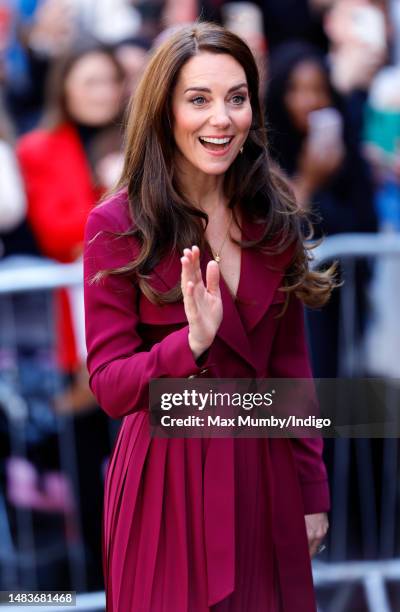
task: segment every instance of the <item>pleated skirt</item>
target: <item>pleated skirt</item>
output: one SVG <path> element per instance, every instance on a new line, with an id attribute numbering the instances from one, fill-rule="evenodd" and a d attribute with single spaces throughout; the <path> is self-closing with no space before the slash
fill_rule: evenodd
<path id="1" fill-rule="evenodd" d="M 234 439 L 235 489 L 235 591 L 222 600 L 209 608 L 207 601 L 207 570 L 204 531 L 203 500 L 203 475 L 208 443 L 208 439 L 171 439 L 149 438 L 147 415 L 144 411 L 125 418 L 109 463 L 106 480 L 103 522 L 103 562 L 108 612 L 280 612 L 280 597 L 271 528 L 271 503 L 264 465 L 266 439 Z"/>

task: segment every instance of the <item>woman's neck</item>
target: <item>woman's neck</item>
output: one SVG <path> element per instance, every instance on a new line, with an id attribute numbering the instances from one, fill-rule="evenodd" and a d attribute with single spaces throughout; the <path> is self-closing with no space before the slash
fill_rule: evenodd
<path id="1" fill-rule="evenodd" d="M 97 126 L 91 126 L 83 123 L 75 122 L 74 125 L 75 129 L 76 129 L 83 144 L 86 145 L 90 144 L 94 137 L 95 137 L 100 133 L 102 128 Z"/>
<path id="2" fill-rule="evenodd" d="M 224 175 L 210 175 L 200 171 L 183 169 L 178 169 L 176 174 L 180 189 L 185 196 L 191 203 L 204 211 L 209 215 L 213 215 L 221 206 L 225 207 L 227 203 L 224 191 Z"/>

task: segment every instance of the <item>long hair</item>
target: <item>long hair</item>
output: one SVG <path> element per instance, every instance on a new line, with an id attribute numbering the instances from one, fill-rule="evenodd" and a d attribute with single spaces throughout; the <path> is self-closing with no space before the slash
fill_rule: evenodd
<path id="1" fill-rule="evenodd" d="M 252 109 L 252 123 L 242 154 L 238 156 L 224 175 L 224 190 L 235 221 L 239 225 L 237 212 L 254 222 L 259 223 L 260 231 L 257 240 L 236 242 L 243 248 L 254 247 L 266 253 L 278 254 L 291 246 L 293 257 L 285 278 L 286 292 L 294 291 L 308 306 L 322 305 L 329 296 L 333 283 L 330 272 L 318 273 L 309 270 L 309 251 L 305 246 L 301 228 L 303 217 L 288 186 L 278 172 L 272 169 L 268 153 L 267 138 L 259 96 L 259 74 L 252 53 L 244 41 L 236 35 L 213 23 L 203 22 L 183 27 L 166 40 L 154 51 L 131 102 L 126 133 L 126 147 L 124 168 L 117 189 L 127 189 L 130 214 L 133 224 L 132 230 L 124 234 L 135 237 L 141 248 L 137 258 L 125 267 L 106 272 L 133 275 L 145 295 L 157 304 L 175 301 L 182 298 L 179 282 L 170 292 L 160 293 L 152 289 L 149 279 L 154 267 L 173 250 L 181 253 L 185 247 L 197 244 L 202 249 L 206 248 L 204 228 L 208 221 L 208 215 L 195 206 L 179 189 L 174 162 L 175 145 L 172 133 L 173 118 L 171 108 L 172 93 L 182 68 L 189 59 L 202 52 L 231 55 L 243 68 L 246 75 Z"/>
<path id="2" fill-rule="evenodd" d="M 269 59 L 269 71 L 265 105 L 266 109 L 267 126 L 269 137 L 269 147 L 272 157 L 291 175 L 295 172 L 297 159 L 304 141 L 305 135 L 301 133 L 295 125 L 285 103 L 285 96 L 293 73 L 299 65 L 305 62 L 311 62 L 317 66 L 325 78 L 326 84 L 333 106 L 339 107 L 340 101 L 331 84 L 328 68 L 324 57 L 319 49 L 313 45 L 301 40 L 294 40 L 280 45 L 273 51 Z"/>
<path id="3" fill-rule="evenodd" d="M 110 61 L 115 66 L 117 75 L 121 82 L 126 78 L 122 67 L 118 61 L 112 48 L 104 44 L 93 41 L 88 42 L 76 46 L 55 60 L 50 69 L 49 75 L 46 80 L 45 93 L 45 109 L 41 125 L 45 129 L 51 130 L 56 128 L 61 124 L 65 122 L 75 123 L 68 110 L 67 99 L 65 84 L 68 76 L 75 65 L 85 56 L 98 53 L 107 57 Z"/>

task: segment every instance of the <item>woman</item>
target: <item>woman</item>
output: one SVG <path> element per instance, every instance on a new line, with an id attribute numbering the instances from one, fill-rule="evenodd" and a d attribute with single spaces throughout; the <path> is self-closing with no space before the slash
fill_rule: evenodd
<path id="1" fill-rule="evenodd" d="M 120 115 L 124 76 L 121 68 L 111 51 L 101 46 L 89 46 L 74 51 L 54 65 L 53 73 L 49 76 L 47 109 L 42 126 L 19 139 L 17 151 L 25 183 L 28 202 L 28 218 L 43 255 L 67 264 L 78 258 L 82 252 L 84 229 L 88 213 L 99 198 L 110 185 L 100 163 L 106 155 L 101 149 L 102 143 L 107 138 L 108 153 L 119 151 L 120 139 L 116 131 L 116 123 Z M 67 306 L 64 302 L 64 327 L 60 350 L 61 365 L 68 371 L 75 370 L 79 361 L 79 349 L 76 345 Z"/>
<path id="2" fill-rule="evenodd" d="M 120 158 L 121 138 L 119 124 L 124 83 L 124 74 L 112 51 L 103 46 L 91 45 L 73 51 L 59 60 L 55 65 L 48 84 L 48 107 L 41 126 L 19 139 L 17 150 L 26 189 L 28 205 L 28 217 L 42 255 L 64 263 L 73 262 L 82 255 L 85 223 L 90 210 L 113 181 L 114 167 Z M 101 464 L 109 450 L 108 424 L 104 414 L 98 408 L 88 386 L 86 370 L 84 366 L 85 352 L 79 341 L 80 308 L 75 308 L 71 293 L 64 292 L 57 294 L 58 348 L 58 359 L 67 381 L 66 389 L 54 402 L 60 412 L 75 412 L 74 424 L 76 428 L 77 452 L 80 468 L 80 498 L 85 542 L 88 546 L 88 588 L 98 588 L 101 571 L 98 560 L 100 553 L 99 545 L 100 521 L 94 520 L 99 512 L 97 499 L 102 497 L 102 479 Z"/>
<path id="3" fill-rule="evenodd" d="M 306 43 L 296 41 L 279 46 L 270 59 L 266 112 L 272 153 L 291 179 L 291 183 L 300 206 L 312 214 L 315 237 L 346 232 L 375 231 L 375 220 L 373 210 L 373 189 L 369 170 L 360 155 L 351 120 L 342 112 L 340 100 L 331 87 L 328 71 L 323 57 L 317 49 Z M 326 308 L 321 311 L 308 312 L 308 318 L 314 375 L 318 377 L 336 377 L 339 371 L 339 295 L 336 291 Z M 364 266 L 359 266 L 357 276 L 359 308 L 361 313 L 363 302 L 361 284 L 368 277 Z"/>
<path id="4" fill-rule="evenodd" d="M 105 497 L 103 555 L 108 611 L 198 611 L 315 610 L 310 562 L 327 530 L 328 490 L 320 440 L 258 439 L 151 439 L 148 430 L 148 385 L 150 378 L 310 377 L 299 295 L 309 304 L 319 304 L 328 297 L 332 282 L 329 275 L 310 273 L 300 232 L 298 211 L 283 183 L 270 171 L 258 93 L 258 72 L 251 51 L 240 38 L 216 25 L 204 23 L 182 28 L 155 51 L 143 75 L 130 110 L 125 163 L 119 190 L 90 213 L 85 236 L 85 305 L 90 385 L 100 404 L 111 417 L 125 417 L 108 467 Z M 279 319 L 285 300 L 282 284 L 289 294 L 285 312 Z"/>

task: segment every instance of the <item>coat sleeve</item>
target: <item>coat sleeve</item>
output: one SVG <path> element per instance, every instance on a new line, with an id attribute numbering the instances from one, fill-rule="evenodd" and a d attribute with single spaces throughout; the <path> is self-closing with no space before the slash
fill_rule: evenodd
<path id="1" fill-rule="evenodd" d="M 273 378 L 310 378 L 312 375 L 309 357 L 305 338 L 304 311 L 301 301 L 292 294 L 287 310 L 280 321 L 272 352 L 272 356 L 270 372 Z M 330 506 L 329 490 L 326 469 L 322 458 L 323 438 L 291 438 L 290 440 L 298 472 L 302 494 L 305 514 L 310 514 L 328 511 Z"/>
<path id="2" fill-rule="evenodd" d="M 136 304 L 139 288 L 125 276 L 110 275 L 98 282 L 91 282 L 97 271 L 119 267 L 133 260 L 139 254 L 133 238 L 115 237 L 115 232 L 123 231 L 110 216 L 102 212 L 103 206 L 99 206 L 91 212 L 86 226 L 84 248 L 84 278 L 86 341 L 88 354 L 87 361 L 90 387 L 103 410 L 112 418 L 119 418 L 131 413 L 148 408 L 148 384 L 150 379 L 163 377 L 184 378 L 199 374 L 209 360 L 208 352 L 199 366 L 195 361 L 188 342 L 188 325 L 170 333 L 148 350 L 143 350 L 141 337 L 138 332 L 139 317 Z"/>

